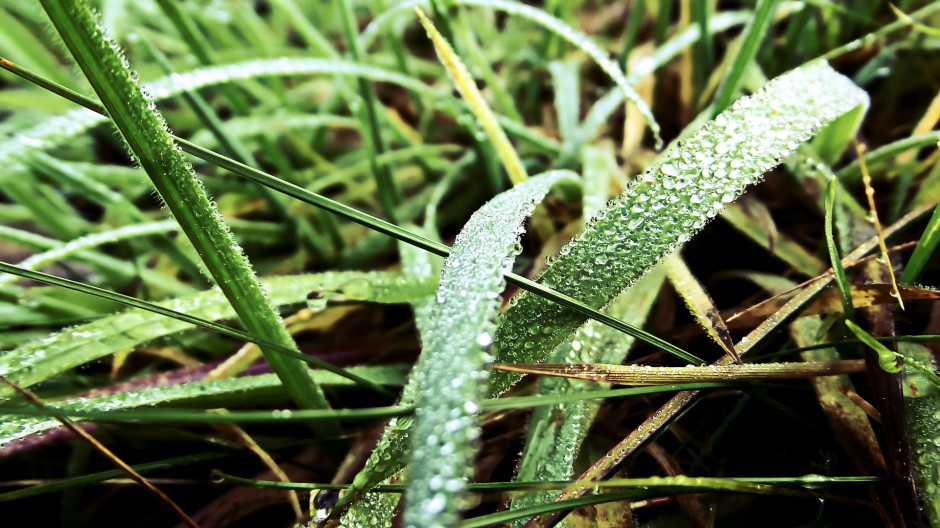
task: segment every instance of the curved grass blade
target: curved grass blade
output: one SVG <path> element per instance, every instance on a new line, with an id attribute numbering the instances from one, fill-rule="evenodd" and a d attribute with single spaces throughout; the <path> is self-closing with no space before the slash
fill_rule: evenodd
<path id="1" fill-rule="evenodd" d="M 136 159 L 149 176 L 156 189 L 205 264 L 213 279 L 226 296 L 249 333 L 299 353 L 296 345 L 262 289 L 249 263 L 177 145 L 173 142 L 162 117 L 143 93 L 117 44 L 93 15 L 90 5 L 83 2 L 44 0 L 42 4 L 64 42 L 96 93 Z M 329 408 L 326 398 L 311 376 L 305 363 L 261 347 L 266 359 L 281 378 L 300 408 Z M 339 424 L 327 422 L 321 425 L 325 434 L 339 433 Z"/>
<path id="2" fill-rule="evenodd" d="M 55 247 L 41 253 L 37 253 L 21 261 L 18 265 L 22 269 L 33 270 L 67 258 L 79 252 L 105 244 L 109 244 L 139 237 L 144 237 L 174 232 L 179 229 L 175 220 L 144 223 L 130 225 L 81 237 Z M 0 276 L 0 286 L 8 284 L 14 280 L 14 275 Z"/>
<path id="3" fill-rule="evenodd" d="M 21 385 L 28 386 L 48 379 L 71 368 L 163 336 L 190 329 L 195 324 L 232 337 L 256 343 L 260 341 L 271 348 L 344 376 L 348 375 L 345 371 L 323 361 L 262 340 L 244 332 L 208 321 L 234 318 L 237 314 L 220 291 L 210 291 L 158 303 L 149 303 L 53 276 L 20 269 L 0 262 L 0 271 L 11 273 L 101 296 L 139 309 L 133 310 L 67 329 L 51 336 L 21 346 L 0 356 L 0 374 Z M 306 292 L 335 292 L 361 300 L 400 303 L 425 295 L 435 287 L 433 281 L 415 283 L 394 274 L 351 272 L 331 272 L 329 273 L 268 278 L 261 281 L 275 306 L 303 302 Z M 0 386 L 0 396 L 7 394 Z"/>
<path id="4" fill-rule="evenodd" d="M 384 493 L 373 489 L 354 502 L 342 513 L 341 524 L 348 528 L 370 528 L 378 524 L 391 522 L 401 495 Z M 400 242 L 399 251 L 401 258 L 403 275 L 417 279 L 430 279 L 440 276 L 444 259 Z M 410 418 L 394 418 L 388 422 L 376 447 L 372 452 L 365 464 L 365 468 L 381 466 L 381 461 L 388 456 L 388 452 L 397 442 L 406 443 L 400 436 L 407 435 L 413 422 Z M 436 302 L 435 295 L 430 296 L 412 301 L 415 323 L 422 343 L 428 342 L 430 316 Z M 399 404 L 409 406 L 414 406 L 416 387 L 415 374 L 424 370 L 423 363 L 428 356 L 421 353 L 403 390 Z M 311 514 L 315 520 L 325 520 L 332 512 L 311 507 Z M 396 470 L 382 481 L 387 485 L 393 480 L 400 480 L 401 471 Z M 435 225 L 428 214 L 425 225 Z M 424 229 L 425 234 L 432 235 L 428 230 Z"/>
<path id="5" fill-rule="evenodd" d="M 437 302 L 429 317 L 422 370 L 415 375 L 417 385 L 415 426 L 412 435 L 411 463 L 408 468 L 408 498 L 404 516 L 406 525 L 427 526 L 451 526 L 456 524 L 467 479 L 472 476 L 476 440 L 479 433 L 476 416 L 486 391 L 486 372 L 484 368 L 492 341 L 500 294 L 505 284 L 504 274 L 512 267 L 513 257 L 521 251 L 519 240 L 524 220 L 554 184 L 573 177 L 570 172 L 556 171 L 528 180 L 499 195 L 475 213 L 461 231 L 445 263 L 437 295 Z"/>
<path id="6" fill-rule="evenodd" d="M 456 502 L 439 498 L 444 491 L 440 486 L 446 481 L 452 497 L 456 499 L 465 484 L 466 472 L 472 467 L 473 441 L 477 433 L 476 414 L 485 391 L 485 349 L 489 349 L 492 341 L 491 333 L 504 275 L 512 266 L 513 258 L 519 251 L 518 238 L 523 231 L 522 222 L 554 183 L 575 178 L 571 172 L 556 171 L 532 178 L 499 195 L 474 214 L 462 231 L 444 266 L 436 302 L 427 315 L 427 321 L 422 326 L 423 352 L 410 382 L 403 392 L 403 404 L 413 398 L 419 408 L 426 406 L 418 414 L 419 427 L 415 428 L 411 419 L 392 421 L 364 467 L 331 512 L 323 514 L 337 516 L 367 491 L 404 467 L 410 445 L 424 436 L 412 468 L 418 467 L 420 479 L 410 478 L 416 492 L 409 504 L 437 504 L 444 500 L 445 518 L 456 521 L 458 507 Z M 464 457 L 459 463 L 440 465 L 442 450 L 450 456 Z M 437 477 L 432 471 L 442 467 L 451 474 Z M 433 508 L 418 516 L 442 514 Z M 430 446 L 425 443 L 429 435 L 434 439 Z M 355 522 L 359 515 L 355 514 L 349 519 Z"/>
<path id="7" fill-rule="evenodd" d="M 867 94 L 824 63 L 813 63 L 777 78 L 753 96 L 742 99 L 675 148 L 669 149 L 619 197 L 590 221 L 584 232 L 562 249 L 558 257 L 542 276 L 541 283 L 553 289 L 582 299 L 588 306 L 602 307 L 666 255 L 673 252 L 724 207 L 810 137 L 825 124 L 857 106 L 867 103 Z M 584 318 L 565 308 L 523 293 L 504 315 L 497 333 L 499 361 L 507 363 L 538 363 L 584 322 Z M 494 374 L 490 383 L 494 395 L 505 391 L 520 377 Z M 532 321 L 539 321 L 539 327 L 531 333 Z M 695 357 L 684 357 L 689 362 L 701 362 Z"/>
<path id="8" fill-rule="evenodd" d="M 341 524 L 349 528 L 370 528 L 376 524 L 392 520 L 401 495 L 381 493 L 374 490 L 366 493 L 342 514 Z M 403 243 L 399 243 L 399 251 L 401 258 L 403 275 L 417 279 L 429 279 L 439 277 L 444 263 L 444 259 Z M 386 426 L 378 443 L 366 463 L 366 467 L 377 465 L 396 441 L 405 443 L 405 440 L 396 440 L 398 436 L 407 435 L 412 423 L 411 418 L 393 418 Z M 430 316 L 436 301 L 434 294 L 412 302 L 415 322 L 422 343 L 427 343 L 428 336 Z M 426 355 L 422 354 L 418 358 L 406 385 L 403 390 L 400 401 L 402 405 L 414 406 L 416 387 L 414 375 L 424 369 L 418 365 L 426 361 Z M 401 480 L 401 470 L 384 479 L 386 484 L 393 480 Z M 425 222 L 425 226 L 434 226 L 433 214 L 427 214 Z M 329 516 L 329 511 L 312 513 L 315 517 L 324 519 Z M 425 228 L 423 232 L 430 237 L 434 233 Z M 443 187 L 439 187 L 437 191 L 443 193 Z"/>

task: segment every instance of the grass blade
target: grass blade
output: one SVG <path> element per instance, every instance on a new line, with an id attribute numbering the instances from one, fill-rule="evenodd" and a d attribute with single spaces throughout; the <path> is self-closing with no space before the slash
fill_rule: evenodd
<path id="1" fill-rule="evenodd" d="M 609 383 L 619 385 L 640 386 L 700 381 L 705 382 L 733 382 L 778 379 L 796 379 L 838 375 L 862 372 L 865 368 L 864 360 L 848 360 L 844 361 L 818 362 L 731 364 L 713 365 L 702 367 L 691 366 L 679 367 L 652 367 L 645 365 L 624 365 L 595 363 L 533 364 L 494 364 L 495 369 L 531 374 Z"/>
<path id="2" fill-rule="evenodd" d="M 754 60 L 760 44 L 767 32 L 773 19 L 773 14 L 777 0 L 758 0 L 753 15 L 744 30 L 744 39 L 738 52 L 734 58 L 729 71 L 719 87 L 712 104 L 712 118 L 716 117 L 729 106 L 740 86 L 746 70 Z"/>
<path id="3" fill-rule="evenodd" d="M 734 349 L 734 344 L 731 334 L 713 301 L 708 293 L 695 277 L 679 254 L 671 254 L 664 261 L 664 266 L 671 283 L 682 298 L 700 326 L 704 329 L 710 338 L 723 349 L 725 353 L 732 357 L 736 363 L 741 363 L 740 359 Z"/>
<path id="4" fill-rule="evenodd" d="M 393 222 L 397 223 L 397 215 L 396 207 L 401 198 L 399 189 L 387 167 L 378 165 L 375 158 L 385 152 L 385 142 L 382 136 L 376 108 L 378 104 L 375 92 L 365 79 L 359 77 L 358 82 L 359 94 L 364 104 L 362 115 L 362 125 L 368 132 L 369 144 L 368 149 L 370 166 L 378 187 L 380 200 L 386 213 Z M 363 49 L 355 28 L 356 24 L 352 5 L 350 0 L 338 0 L 344 34 L 348 50 L 354 62 L 359 63 L 363 62 Z"/>
<path id="5" fill-rule="evenodd" d="M 678 147 L 666 151 L 642 176 L 591 221 L 583 233 L 562 249 L 557 259 L 541 277 L 541 283 L 563 293 L 578 297 L 588 305 L 601 307 L 666 255 L 674 251 L 737 196 L 811 136 L 824 124 L 867 101 L 867 95 L 824 63 L 814 63 L 780 77 L 753 96 L 741 100 Z M 496 336 L 501 363 L 531 363 L 541 361 L 585 320 L 580 315 L 524 293 L 504 316 Z M 494 375 L 491 384 L 495 394 L 506 391 L 519 376 Z M 533 335 L 529 330 L 535 320 L 542 329 Z M 683 356 L 686 361 L 701 362 L 695 357 Z"/>
<path id="6" fill-rule="evenodd" d="M 479 210 L 464 227 L 444 265 L 436 302 L 422 331 L 423 351 L 411 384 L 405 388 L 403 400 L 413 394 L 416 404 L 416 425 L 409 420 L 391 422 L 374 452 L 332 511 L 323 515 L 338 515 L 367 491 L 404 467 L 409 447 L 413 444 L 409 483 L 409 509 L 405 515 L 422 527 L 437 522 L 452 526 L 458 518 L 459 496 L 464 488 L 474 453 L 472 446 L 478 431 L 476 415 L 485 392 L 485 358 L 492 342 L 492 329 L 505 272 L 521 249 L 517 244 L 523 221 L 552 185 L 572 178 L 573 174 L 566 171 L 554 171 L 530 179 L 499 195 Z"/>
<path id="7" fill-rule="evenodd" d="M 933 262 L 933 257 L 940 243 L 940 205 L 935 209 L 908 262 L 900 279 L 900 283 L 909 285 L 915 283 L 930 263 Z"/>
<path id="8" fill-rule="evenodd" d="M 574 462 L 601 404 L 601 400 L 569 401 L 555 406 L 540 406 L 533 410 L 521 459 L 514 480 L 519 481 L 548 481 L 570 479 L 574 474 Z M 590 321 L 576 332 L 571 342 L 558 348 L 551 357 L 550 361 L 622 363 L 635 339 Z M 664 275 L 661 269 L 655 269 L 607 306 L 608 312 L 639 326 L 645 321 L 664 282 Z M 544 378 L 539 381 L 537 397 L 547 399 L 604 391 L 608 384 L 557 378 Z M 547 492 L 518 494 L 512 496 L 511 509 L 515 510 L 550 501 L 554 494 Z"/>
<path id="9" fill-rule="evenodd" d="M 68 280 L 0 263 L 0 272 L 6 272 L 95 295 L 140 309 L 112 316 L 68 329 L 47 338 L 23 345 L 0 356 L 0 374 L 26 386 L 41 382 L 69 369 L 165 335 L 189 329 L 191 325 L 197 325 L 234 338 L 256 343 L 299 360 L 307 361 L 342 376 L 351 376 L 343 370 L 316 358 L 303 355 L 295 350 L 207 320 L 233 318 L 236 314 L 221 292 L 213 291 L 155 304 Z M 308 291 L 341 290 L 345 285 L 355 286 L 358 298 L 396 302 L 406 302 L 431 290 L 434 282 L 409 285 L 392 276 L 354 272 L 341 272 L 321 275 L 295 276 L 267 279 L 263 283 L 276 305 L 300 302 Z M 370 385 L 368 381 L 358 380 Z"/>
<path id="10" fill-rule="evenodd" d="M 199 381 L 139 389 L 104 396 L 72 398 L 55 403 L 57 409 L 66 412 L 90 412 L 104 409 L 114 411 L 121 411 L 158 406 L 187 405 L 217 406 L 240 399 L 253 404 L 275 400 L 283 400 L 287 393 L 274 373 L 251 376 L 211 381 Z M 60 425 L 56 420 L 36 417 L 16 417 L 4 416 L 0 424 L 0 445 L 7 449 L 16 448 L 9 443 L 52 430 Z M 368 380 L 372 383 L 384 385 L 400 385 L 403 380 L 403 369 L 399 367 L 355 367 L 350 369 L 353 374 Z M 349 386 L 350 381 L 333 373 L 314 371 L 319 384 L 334 386 Z"/>
<path id="11" fill-rule="evenodd" d="M 650 416 L 636 429 L 587 470 L 579 476 L 575 484 L 556 497 L 555 502 L 584 494 L 590 483 L 601 479 L 653 438 L 660 431 L 671 423 L 695 402 L 699 393 L 695 391 L 686 391 L 676 395 Z M 822 277 L 810 283 L 783 306 L 737 343 L 735 347 L 741 357 L 753 349 L 775 329 L 792 316 L 813 298 L 825 289 L 832 281 L 832 273 L 830 272 Z M 885 236 L 889 236 L 893 233 L 907 226 L 925 213 L 927 208 L 922 207 L 911 212 L 886 230 Z M 857 260 L 877 246 L 878 242 L 876 236 L 862 244 L 843 259 L 845 264 Z M 527 526 L 551 526 L 563 513 L 557 511 L 550 514 L 530 520 Z M 716 363 L 727 363 L 730 358 L 726 356 Z"/>
<path id="12" fill-rule="evenodd" d="M 65 243 L 41 253 L 36 253 L 20 262 L 18 266 L 28 270 L 34 270 L 58 261 L 66 259 L 75 254 L 104 244 L 108 244 L 139 237 L 158 235 L 179 230 L 176 221 L 170 220 L 169 221 L 142 223 L 130 225 L 82 237 Z M 6 285 L 14 280 L 13 276 L 8 275 L 0 277 L 0 286 Z"/>
<path id="13" fill-rule="evenodd" d="M 825 202 L 825 235 L 827 247 L 834 274 L 834 278 L 839 292 L 845 317 L 851 320 L 855 318 L 855 312 L 851 294 L 851 287 L 842 264 L 834 232 L 834 221 L 837 193 L 836 179 L 831 178 L 826 187 Z"/>
<path id="14" fill-rule="evenodd" d="M 458 520 L 461 498 L 468 478 L 472 476 L 475 443 L 479 432 L 476 415 L 486 391 L 486 374 L 484 367 L 493 338 L 492 333 L 506 270 L 512 266 L 513 257 L 520 252 L 519 238 L 522 223 L 553 185 L 573 175 L 561 171 L 545 174 L 522 183 L 495 198 L 474 214 L 461 231 L 445 263 L 437 296 L 437 303 L 431 313 L 423 354 L 427 356 L 421 363 L 422 371 L 416 373 L 417 388 L 415 426 L 412 435 L 411 462 L 408 469 L 408 499 L 404 515 L 405 524 L 419 526 L 454 526 Z"/>
<path id="15" fill-rule="evenodd" d="M 370 528 L 378 523 L 389 522 L 393 519 L 401 495 L 382 493 L 373 489 L 351 504 L 341 517 L 341 524 L 349 528 Z M 407 418 L 394 418 L 386 424 L 378 443 L 366 462 L 362 474 L 366 474 L 382 466 L 392 450 L 406 444 L 405 438 L 398 438 L 409 433 L 413 421 Z M 443 259 L 403 243 L 399 243 L 399 252 L 401 256 L 403 275 L 417 279 L 426 279 L 439 277 L 444 263 Z M 436 301 L 434 294 L 427 297 L 415 300 L 412 304 L 416 326 L 422 343 L 427 343 L 432 311 Z M 400 405 L 413 406 L 415 402 L 416 386 L 415 374 L 424 370 L 422 363 L 427 360 L 427 355 L 420 354 L 400 398 Z M 401 480 L 401 470 L 387 470 L 391 473 L 383 481 L 386 485 L 393 480 Z M 311 508 L 311 514 L 319 520 L 329 517 L 330 511 Z M 434 225 L 431 219 L 426 217 L 426 225 Z"/>
<path id="16" fill-rule="evenodd" d="M 216 209 L 197 180 L 193 170 L 171 138 L 163 120 L 143 94 L 118 47 L 92 13 L 90 6 L 83 2 L 47 0 L 42 4 L 54 25 L 140 164 L 150 177 L 158 192 L 199 254 L 213 278 L 226 296 L 250 333 L 295 351 L 297 347 L 264 293 L 248 262 Z M 303 362 L 263 349 L 267 360 L 282 379 L 300 408 L 328 408 L 328 403 Z M 322 423 L 324 434 L 339 432 L 338 424 Z"/>

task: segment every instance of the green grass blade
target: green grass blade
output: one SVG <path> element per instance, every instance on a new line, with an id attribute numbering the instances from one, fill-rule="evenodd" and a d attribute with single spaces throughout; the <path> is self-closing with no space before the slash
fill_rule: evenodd
<path id="1" fill-rule="evenodd" d="M 220 291 L 205 292 L 160 303 L 150 303 L 72 281 L 22 269 L 0 262 L 0 272 L 12 273 L 110 299 L 138 309 L 70 328 L 46 338 L 20 346 L 0 357 L 0 374 L 21 385 L 28 386 L 48 379 L 69 369 L 163 336 L 190 329 L 194 324 L 234 338 L 256 343 L 343 376 L 349 376 L 345 371 L 316 358 L 301 354 L 295 350 L 210 321 L 233 318 L 237 315 Z M 414 283 L 391 274 L 352 272 L 331 273 L 270 278 L 262 281 L 274 304 L 281 305 L 303 302 L 307 292 L 338 292 L 340 296 L 361 300 L 402 303 L 424 295 L 433 290 L 434 282 Z M 9 389 L 0 388 L 0 396 L 10 395 Z"/>
<path id="2" fill-rule="evenodd" d="M 364 108 L 361 113 L 362 127 L 368 131 L 368 151 L 372 172 L 378 187 L 380 200 L 386 213 L 393 222 L 397 223 L 397 215 L 396 207 L 401 198 L 399 189 L 387 167 L 378 165 L 375 160 L 376 156 L 383 154 L 385 150 L 385 142 L 382 136 L 377 111 L 378 102 L 372 86 L 364 78 L 358 78 L 358 85 L 359 94 L 362 99 Z M 350 0 L 338 0 L 342 24 L 348 50 L 354 62 L 359 63 L 363 62 L 363 48 L 356 31 L 356 23 L 352 5 Z"/>
<path id="3" fill-rule="evenodd" d="M 935 209 L 923 233 L 922 233 L 915 249 L 904 269 L 900 281 L 903 284 L 911 285 L 918 281 L 921 275 L 929 265 L 933 262 L 934 256 L 940 243 L 940 205 Z"/>
<path id="4" fill-rule="evenodd" d="M 132 278 L 139 272 L 141 277 L 149 284 L 155 285 L 163 291 L 173 294 L 189 294 L 195 290 L 192 286 L 185 284 L 174 278 L 148 268 L 139 271 L 134 264 L 100 253 L 79 250 L 73 253 L 74 257 L 84 263 L 88 264 L 105 273 L 116 276 L 123 280 Z M 0 240 L 6 240 L 30 249 L 41 250 L 45 252 L 56 252 L 63 246 L 61 242 L 39 235 L 0 225 Z"/>
<path id="5" fill-rule="evenodd" d="M 776 0 L 758 0 L 752 18 L 744 29 L 744 39 L 738 52 L 734 58 L 729 71 L 718 89 L 712 104 L 712 118 L 716 117 L 730 105 L 742 82 L 746 70 L 752 63 L 762 40 L 764 39 L 773 19 L 773 13 L 775 8 Z"/>
<path id="6" fill-rule="evenodd" d="M 836 119 L 833 123 L 814 137 L 812 144 L 816 154 L 826 165 L 831 165 L 838 161 L 845 149 L 857 136 L 863 118 L 867 111 L 867 105 L 858 107 Z"/>
<path id="7" fill-rule="evenodd" d="M 712 5 L 708 1 L 690 2 L 691 17 L 698 28 L 702 36 L 692 48 L 692 54 L 694 67 L 693 76 L 695 93 L 702 93 L 705 87 L 713 65 L 713 53 L 712 38 L 709 32 L 709 21 Z"/>
<path id="8" fill-rule="evenodd" d="M 824 124 L 868 100 L 866 94 L 823 62 L 798 69 L 775 80 L 755 95 L 741 100 L 678 147 L 667 151 L 619 197 L 593 219 L 582 234 L 562 249 L 558 257 L 541 278 L 541 283 L 563 293 L 578 296 L 589 306 L 602 306 L 702 228 L 705 223 L 752 184 L 815 133 Z M 585 320 L 561 306 L 552 305 L 524 293 L 504 316 L 496 336 L 501 363 L 531 363 L 541 361 Z M 490 382 L 495 394 L 506 390 L 520 377 L 496 374 Z M 531 333 L 532 321 L 539 321 L 539 332 Z M 592 275 L 585 274 L 584 269 L 593 269 Z"/>
<path id="9" fill-rule="evenodd" d="M 742 201 L 728 207 L 722 211 L 721 217 L 735 228 L 762 247 L 767 249 L 774 256 L 790 265 L 795 270 L 808 277 L 814 277 L 825 271 L 826 267 L 818 257 L 805 249 L 790 237 L 785 234 L 778 233 L 775 238 L 764 228 L 759 220 L 760 209 L 748 207 Z M 766 209 L 762 204 L 756 206 Z"/>
<path id="10" fill-rule="evenodd" d="M 420 526 L 451 526 L 457 523 L 462 496 L 467 479 L 471 477 L 478 433 L 477 412 L 486 392 L 485 369 L 499 304 L 499 295 L 505 284 L 504 274 L 522 248 L 519 244 L 520 229 L 525 219 L 554 184 L 573 177 L 571 173 L 553 172 L 528 180 L 499 195 L 475 213 L 461 231 L 445 263 L 437 296 L 437 302 L 431 313 L 423 354 L 428 355 L 420 364 L 423 368 L 416 376 L 417 385 L 415 426 L 412 435 L 411 463 L 408 468 L 408 499 L 405 511 L 405 523 Z"/>
<path id="11" fill-rule="evenodd" d="M 851 320 L 855 318 L 855 311 L 851 295 L 851 286 L 841 262 L 839 251 L 835 238 L 834 229 L 834 215 L 836 204 L 836 181 L 833 177 L 828 183 L 825 196 L 825 233 L 826 243 L 835 280 L 840 296 L 845 317 Z"/>
<path id="12" fill-rule="evenodd" d="M 211 275 L 229 300 L 250 333 L 296 351 L 296 346 L 277 313 L 269 303 L 249 264 L 218 212 L 205 194 L 192 169 L 170 137 L 162 118 L 143 94 L 116 43 L 98 22 L 87 4 L 69 1 L 47 0 L 42 3 L 62 39 L 90 83 L 130 149 L 149 176 L 161 197 L 202 259 Z M 266 358 L 301 408 L 328 408 L 328 403 L 303 362 L 262 348 Z M 322 423 L 324 434 L 339 432 L 339 424 Z"/>
<path id="13" fill-rule="evenodd" d="M 573 476 L 575 459 L 600 407 L 601 399 L 569 402 L 553 406 L 540 406 L 533 411 L 522 456 L 514 480 L 519 481 L 548 481 L 568 479 Z M 557 349 L 548 361 L 555 362 L 622 363 L 634 341 L 632 337 L 617 333 L 594 322 L 589 322 L 577 331 L 571 342 Z M 661 269 L 655 269 L 611 303 L 606 310 L 638 326 L 643 324 L 664 282 L 664 275 Z M 559 378 L 544 378 L 539 381 L 538 390 L 539 397 L 548 398 L 607 389 L 608 384 Z M 515 510 L 550 501 L 555 494 L 547 492 L 516 494 L 512 498 L 511 509 Z"/>
<path id="14" fill-rule="evenodd" d="M 20 262 L 17 266 L 29 270 L 35 270 L 55 262 L 69 258 L 75 254 L 104 244 L 108 244 L 140 237 L 159 235 L 178 230 L 178 224 L 173 220 L 135 224 L 93 234 L 73 240 L 41 253 L 34 254 Z M 0 286 L 6 285 L 15 280 L 13 275 L 0 276 Z"/>
<path id="15" fill-rule="evenodd" d="M 399 495 L 368 491 L 342 514 L 341 524 L 348 528 L 368 528 L 392 519 L 400 499 Z M 378 443 L 370 455 L 361 473 L 373 472 L 387 460 L 392 450 L 406 444 L 405 438 L 397 438 L 408 433 L 413 422 L 407 418 L 395 418 L 387 424 Z M 443 266 L 443 259 L 400 242 L 399 247 L 402 263 L 402 271 L 404 275 L 419 280 L 425 280 L 439 277 Z M 430 323 L 430 316 L 436 302 L 435 295 L 412 301 L 415 322 L 422 344 L 427 342 Z M 424 370 L 422 363 L 428 358 L 423 354 L 419 356 L 400 398 L 400 405 L 413 406 L 415 401 L 416 385 L 415 374 Z M 386 483 L 400 475 L 400 471 L 390 469 L 391 473 L 385 480 Z M 329 517 L 330 511 L 311 512 L 317 518 Z M 427 225 L 433 225 L 430 220 L 426 220 Z"/>
<path id="16" fill-rule="evenodd" d="M 940 131 L 934 131 L 923 134 L 913 135 L 880 147 L 866 154 L 865 159 L 868 169 L 873 173 L 878 171 L 895 162 L 895 158 L 905 152 L 911 151 L 916 153 L 921 149 L 928 146 L 935 145 L 940 138 Z M 856 159 L 837 172 L 838 179 L 845 184 L 859 184 L 862 176 L 860 161 Z"/>
<path id="17" fill-rule="evenodd" d="M 549 64 L 549 70 L 551 75 L 554 94 L 554 103 L 558 134 L 564 143 L 570 142 L 573 134 L 579 125 L 580 117 L 579 113 L 581 104 L 580 95 L 579 63 L 573 60 L 554 61 Z"/>
<path id="18" fill-rule="evenodd" d="M 209 408 L 230 404 L 234 399 L 252 404 L 283 400 L 287 393 L 275 374 L 258 375 L 211 381 L 199 381 L 141 389 L 104 396 L 68 399 L 56 403 L 56 408 L 69 412 L 118 411 L 163 406 L 186 404 Z M 2 416 L 0 420 L 0 446 L 33 435 L 60 427 L 61 423 L 54 419 Z M 404 379 L 404 368 L 396 366 L 379 366 L 375 367 L 354 367 L 349 369 L 351 374 L 378 385 L 401 385 Z M 313 375 L 319 384 L 338 386 L 351 386 L 350 380 L 329 372 L 315 371 Z"/>

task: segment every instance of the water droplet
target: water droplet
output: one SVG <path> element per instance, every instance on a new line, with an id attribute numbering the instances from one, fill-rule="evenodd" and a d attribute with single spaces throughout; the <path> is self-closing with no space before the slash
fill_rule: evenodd
<path id="1" fill-rule="evenodd" d="M 307 294 L 306 302 L 307 308 L 314 311 L 319 311 L 325 309 L 328 303 L 327 296 L 321 292 L 317 291 L 312 291 Z"/>

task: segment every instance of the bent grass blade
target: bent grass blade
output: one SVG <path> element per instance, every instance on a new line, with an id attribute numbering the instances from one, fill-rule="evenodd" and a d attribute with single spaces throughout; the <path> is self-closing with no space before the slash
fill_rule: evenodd
<path id="1" fill-rule="evenodd" d="M 752 96 L 740 100 L 681 144 L 667 151 L 621 195 L 590 221 L 584 232 L 560 250 L 558 257 L 540 278 L 541 283 L 595 307 L 603 306 L 692 236 L 739 195 L 827 123 L 858 106 L 867 104 L 867 94 L 821 61 L 802 67 L 778 78 Z M 504 315 L 497 333 L 500 363 L 539 363 L 586 319 L 565 308 L 523 292 Z M 494 395 L 505 391 L 519 379 L 519 375 L 499 374 L 492 377 Z M 540 321 L 538 332 L 531 333 L 531 321 Z"/>

